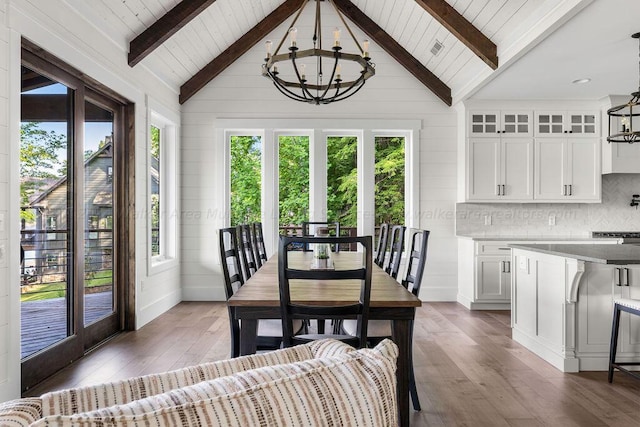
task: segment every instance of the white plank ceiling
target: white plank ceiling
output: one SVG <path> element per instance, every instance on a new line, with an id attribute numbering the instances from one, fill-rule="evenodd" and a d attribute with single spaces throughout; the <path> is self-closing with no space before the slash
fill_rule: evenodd
<path id="1" fill-rule="evenodd" d="M 218 0 L 143 60 L 141 64 L 149 68 L 176 90 L 207 64 L 284 2 L 283 0 Z M 420 62 L 451 88 L 453 93 L 467 85 L 476 76 L 491 69 L 452 34 L 441 25 L 414 0 L 352 0 L 353 4 L 366 14 Z M 502 50 L 523 36 L 527 30 L 523 25 L 547 1 L 539 0 L 446 0 L 452 6 L 486 36 L 497 45 L 499 58 Z M 117 43 L 130 42 L 177 4 L 180 0 L 91 0 L 93 17 L 107 34 L 116 32 L 112 36 Z M 445 48 L 436 57 L 430 52 L 437 39 Z M 71 5 L 85 0 L 67 0 Z M 271 34 L 274 40 L 280 39 L 280 34 Z M 372 46 L 371 51 L 381 50 Z M 284 22 L 290 23 L 291 17 Z"/>

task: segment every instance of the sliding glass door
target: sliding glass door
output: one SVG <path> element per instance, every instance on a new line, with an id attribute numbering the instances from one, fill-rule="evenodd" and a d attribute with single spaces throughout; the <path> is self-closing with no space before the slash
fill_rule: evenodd
<path id="1" fill-rule="evenodd" d="M 22 387 L 26 390 L 79 357 L 88 349 L 122 329 L 121 307 L 123 287 L 118 278 L 119 263 L 116 256 L 119 245 L 118 199 L 118 153 L 124 142 L 124 105 L 93 90 L 77 77 L 36 56 L 33 52 L 23 49 L 21 104 L 20 179 L 21 215 L 21 331 Z"/>

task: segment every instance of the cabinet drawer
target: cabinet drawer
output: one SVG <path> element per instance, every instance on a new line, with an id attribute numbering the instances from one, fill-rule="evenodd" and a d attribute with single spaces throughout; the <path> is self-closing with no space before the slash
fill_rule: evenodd
<path id="1" fill-rule="evenodd" d="M 508 242 L 502 241 L 476 241 L 476 254 L 481 255 L 499 255 L 510 256 L 510 249 L 508 246 Z"/>

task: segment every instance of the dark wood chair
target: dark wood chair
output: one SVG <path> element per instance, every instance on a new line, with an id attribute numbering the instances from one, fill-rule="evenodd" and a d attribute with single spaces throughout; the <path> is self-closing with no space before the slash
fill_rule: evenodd
<path id="1" fill-rule="evenodd" d="M 251 224 L 251 234 L 254 251 L 255 260 L 258 268 L 259 268 L 266 262 L 268 258 L 264 241 L 262 222 L 256 222 Z"/>
<path id="2" fill-rule="evenodd" d="M 350 237 L 291 237 L 281 236 L 279 244 L 279 284 L 283 334 L 283 346 L 288 347 L 323 338 L 334 338 L 345 342 L 357 348 L 366 347 L 367 330 L 371 290 L 372 266 L 372 236 Z M 292 246 L 300 243 L 305 244 L 332 243 L 343 244 L 360 244 L 363 249 L 363 262 L 361 267 L 345 270 L 316 270 L 291 268 L 289 261 L 289 255 Z M 328 280 L 333 281 L 355 280 L 361 280 L 359 302 L 349 305 L 331 305 L 325 306 L 307 305 L 291 301 L 290 280 L 294 280 L 298 283 L 306 281 Z M 306 321 L 313 319 L 343 319 L 346 318 L 356 319 L 354 334 L 295 334 L 293 321 L 299 319 Z"/>
<path id="3" fill-rule="evenodd" d="M 415 295 L 419 296 L 420 288 L 426 263 L 428 240 L 430 232 L 426 230 L 418 230 L 412 234 L 411 241 L 411 248 L 407 264 L 405 275 L 401 282 L 402 285 Z M 391 338 L 392 333 L 391 322 L 384 320 L 373 320 L 369 322 L 368 335 L 369 346 L 373 346 L 386 338 Z M 421 410 L 417 390 L 414 371 L 412 354 L 410 354 L 410 392 L 414 408 L 417 412 Z M 356 326 L 352 320 L 343 320 L 342 329 L 347 334 L 352 333 Z M 410 325 L 410 336 L 412 341 L 413 334 L 414 322 L 412 321 Z"/>
<path id="4" fill-rule="evenodd" d="M 404 247 L 404 240 L 406 227 L 402 225 L 395 225 L 390 229 L 389 250 L 390 254 L 388 263 L 385 269 L 385 271 L 395 279 L 399 276 L 398 275 Z"/>
<path id="5" fill-rule="evenodd" d="M 225 295 L 228 300 L 244 283 L 243 274 L 241 268 L 237 234 L 237 227 L 219 229 L 219 241 L 220 255 L 225 285 Z M 262 319 L 258 321 L 257 350 L 271 350 L 280 349 L 282 342 L 282 323 L 280 319 Z M 234 318 L 232 308 L 228 306 L 230 328 L 231 346 L 231 357 L 238 357 L 240 354 L 240 330 L 241 326 L 240 321 Z M 294 326 L 297 331 L 301 330 L 303 326 L 302 321 L 297 321 Z"/>
<path id="6" fill-rule="evenodd" d="M 614 310 L 612 326 L 609 361 L 608 378 L 609 383 L 613 383 L 613 378 L 614 370 L 617 369 L 621 372 L 625 373 L 635 378 L 640 379 L 640 373 L 631 370 L 626 367 L 631 366 L 640 366 L 640 360 L 624 361 L 616 361 L 619 328 L 620 324 L 620 318 L 621 312 L 625 312 L 631 315 L 640 316 L 640 300 L 625 298 L 619 298 L 614 301 Z"/>
<path id="7" fill-rule="evenodd" d="M 244 272 L 244 278 L 246 282 L 258 269 L 251 234 L 251 226 L 248 224 L 242 224 L 237 226 L 238 251 L 239 250 L 241 264 Z"/>
<path id="8" fill-rule="evenodd" d="M 375 257 L 374 262 L 381 268 L 383 268 L 387 250 L 388 245 L 388 241 L 389 223 L 384 223 L 380 225 L 379 230 Z"/>

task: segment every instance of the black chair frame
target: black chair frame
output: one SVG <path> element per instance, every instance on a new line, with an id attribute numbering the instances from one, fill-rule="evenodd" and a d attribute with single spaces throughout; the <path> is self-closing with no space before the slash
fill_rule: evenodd
<path id="1" fill-rule="evenodd" d="M 253 246 L 255 254 L 254 254 L 257 267 L 258 269 L 266 262 L 268 258 L 264 241 L 263 228 L 261 222 L 255 222 L 251 224 L 251 232 Z"/>
<path id="2" fill-rule="evenodd" d="M 251 226 L 248 224 L 242 224 L 237 226 L 237 233 L 238 249 L 240 253 L 241 264 L 243 268 L 245 281 L 249 279 L 258 269 L 258 266 L 256 261 L 252 237 Z"/>
<path id="3" fill-rule="evenodd" d="M 625 367 L 628 366 L 640 366 L 640 360 L 636 361 L 622 362 L 616 362 L 617 346 L 621 312 L 626 312 L 632 315 L 640 316 L 640 310 L 616 302 L 614 305 L 614 312 L 613 317 L 609 359 L 608 380 L 609 384 L 613 382 L 614 368 L 635 378 L 640 379 L 640 372 L 630 370 Z"/>
<path id="4" fill-rule="evenodd" d="M 283 346 L 287 347 L 329 337 L 343 341 L 357 348 L 365 348 L 367 341 L 367 329 L 371 292 L 372 266 L 372 236 L 348 237 L 294 237 L 280 236 L 278 255 L 279 267 L 279 279 L 280 301 L 283 330 Z M 364 249 L 364 266 L 360 268 L 347 270 L 306 270 L 294 269 L 289 266 L 289 246 L 300 244 L 317 244 L 320 243 L 351 244 L 360 243 Z M 361 280 L 361 286 L 359 300 L 356 304 L 336 306 L 314 306 L 291 302 L 290 283 L 291 279 L 300 280 Z M 350 335 L 316 334 L 295 335 L 293 329 L 293 319 L 300 319 L 307 321 L 314 319 L 343 319 L 346 318 L 357 318 L 357 332 L 354 336 Z"/>

